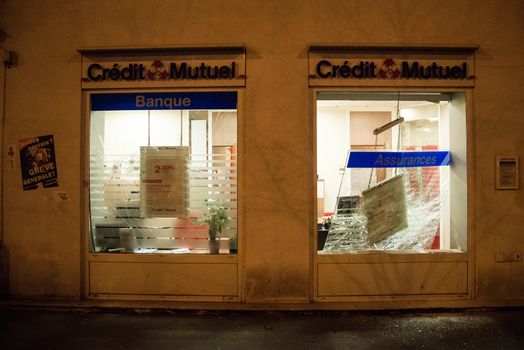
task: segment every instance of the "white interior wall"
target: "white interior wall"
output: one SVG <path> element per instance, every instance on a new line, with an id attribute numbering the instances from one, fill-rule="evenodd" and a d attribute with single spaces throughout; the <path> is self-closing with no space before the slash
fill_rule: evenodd
<path id="1" fill-rule="evenodd" d="M 182 137 L 182 145 L 184 146 L 188 146 L 190 145 L 189 128 L 189 111 L 187 110 L 183 110 L 182 113 L 182 128 L 183 132 Z"/>
<path id="2" fill-rule="evenodd" d="M 449 189 L 450 183 L 449 179 L 450 173 L 450 167 L 444 166 L 446 167 L 440 167 L 440 197 L 443 204 L 440 213 L 440 249 L 450 249 L 450 222 L 451 218 L 450 195 Z M 449 150 L 449 103 L 444 103 L 439 106 L 440 110 L 439 125 L 439 149 L 444 150 Z"/>
<path id="3" fill-rule="evenodd" d="M 349 111 L 345 109 L 317 109 L 317 173 L 319 179 L 324 179 L 325 207 L 325 212 L 334 212 L 337 197 L 345 163 L 350 145 L 350 132 Z"/>
<path id="4" fill-rule="evenodd" d="M 450 222 L 450 247 L 459 249 L 465 251 L 467 250 L 467 182 L 467 154 L 466 107 L 465 94 L 461 93 L 453 93 L 449 108 L 449 123 L 450 149 L 452 153 L 452 163 L 450 169 L 450 210 L 452 214 Z"/>
<path id="5" fill-rule="evenodd" d="M 214 146 L 226 146 L 235 145 L 237 142 L 237 117 L 236 112 L 226 112 L 221 111 L 219 112 L 213 112 L 212 123 L 212 138 Z"/>
<path id="6" fill-rule="evenodd" d="M 214 143 L 213 134 L 214 125 L 213 124 L 214 120 L 213 119 L 213 112 L 209 110 L 207 112 L 207 131 L 205 136 L 204 134 L 206 145 L 206 153 L 207 155 L 211 155 L 213 153 L 212 148 Z"/>
<path id="7" fill-rule="evenodd" d="M 182 141 L 181 134 L 182 127 L 181 122 L 181 110 L 150 110 L 150 138 L 151 146 L 180 146 Z"/>
<path id="8" fill-rule="evenodd" d="M 430 123 L 438 121 L 439 113 L 439 104 L 430 104 L 428 105 L 419 106 L 401 109 L 400 115 L 405 118 L 404 125 L 409 124 L 409 128 L 406 129 L 406 134 L 407 138 L 403 144 L 409 146 L 438 145 L 439 139 L 439 131 L 436 123 Z"/>
<path id="9" fill-rule="evenodd" d="M 148 145 L 148 115 L 147 111 L 108 111 L 104 113 L 105 121 L 104 136 L 102 140 L 105 154 L 126 155 L 139 154 L 140 146 Z M 92 143 L 98 140 L 94 139 L 92 134 Z M 120 131 L 125 130 L 125 132 Z"/>
<path id="10" fill-rule="evenodd" d="M 206 160 L 205 156 L 207 153 L 207 140 L 206 136 L 207 132 L 207 120 L 190 120 L 191 146 L 191 154 L 193 160 L 197 159 Z"/>
<path id="11" fill-rule="evenodd" d="M 440 249 L 450 249 L 450 222 L 451 218 L 450 195 L 449 189 L 450 187 L 450 167 L 440 167 L 440 189 L 442 205 L 441 209 L 440 232 Z M 449 133 L 450 128 L 449 117 L 449 103 L 440 104 L 439 109 L 439 149 L 444 150 L 450 150 Z"/>

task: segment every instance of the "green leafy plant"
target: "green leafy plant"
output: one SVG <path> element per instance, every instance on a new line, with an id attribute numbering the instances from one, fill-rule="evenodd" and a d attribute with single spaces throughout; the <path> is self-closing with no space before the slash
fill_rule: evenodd
<path id="1" fill-rule="evenodd" d="M 209 236 L 212 240 L 216 238 L 217 234 L 222 233 L 223 230 L 229 222 L 229 217 L 226 209 L 222 206 L 216 204 L 208 205 L 208 212 L 202 215 L 201 221 L 209 225 Z"/>

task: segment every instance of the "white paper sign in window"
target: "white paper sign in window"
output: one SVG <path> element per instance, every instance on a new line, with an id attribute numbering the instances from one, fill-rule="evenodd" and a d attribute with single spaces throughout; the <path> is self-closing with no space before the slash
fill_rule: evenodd
<path id="1" fill-rule="evenodd" d="M 183 217 L 187 215 L 189 186 L 188 185 L 188 171 L 189 147 L 153 147 L 141 146 L 140 151 L 141 168 L 140 177 L 140 191 L 141 217 Z"/>

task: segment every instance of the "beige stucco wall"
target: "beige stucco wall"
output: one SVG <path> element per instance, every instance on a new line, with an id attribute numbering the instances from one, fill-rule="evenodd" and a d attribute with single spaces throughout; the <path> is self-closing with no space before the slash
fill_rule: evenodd
<path id="1" fill-rule="evenodd" d="M 58 200 L 54 189 L 22 191 L 19 163 L 13 170 L 4 165 L 4 242 L 10 253 L 10 291 L 16 296 L 80 297 L 81 253 L 81 123 L 80 56 L 75 49 L 83 47 L 245 44 L 247 48 L 247 86 L 245 92 L 245 170 L 246 226 L 245 259 L 246 297 L 248 301 L 307 301 L 310 296 L 312 273 L 311 232 L 313 213 L 313 179 L 312 109 L 307 82 L 307 45 L 312 43 L 369 44 L 478 44 L 472 140 L 475 146 L 474 169 L 475 188 L 469 189 L 475 197 L 475 240 L 477 247 L 477 294 L 479 300 L 524 300 L 524 263 L 494 263 L 494 253 L 500 251 L 524 251 L 524 191 L 494 191 L 495 155 L 524 155 L 524 46 L 524 2 L 517 0 L 503 2 L 466 0 L 442 1 L 339 0 L 325 1 L 301 0 L 148 1 L 86 0 L 2 0 L 0 4 L 0 27 L 6 34 L 0 47 L 17 52 L 18 64 L 7 71 L 4 136 L 4 149 L 25 137 L 53 134 L 55 138 L 60 190 L 68 193 L 69 201 Z"/>

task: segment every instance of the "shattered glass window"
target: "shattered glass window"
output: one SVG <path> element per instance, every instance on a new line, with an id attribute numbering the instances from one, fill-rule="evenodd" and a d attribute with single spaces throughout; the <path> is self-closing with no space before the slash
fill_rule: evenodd
<path id="1" fill-rule="evenodd" d="M 467 247 L 466 211 L 467 205 L 465 99 L 464 93 L 349 93 L 338 92 L 319 94 L 317 102 L 317 171 L 319 183 L 317 194 L 317 245 L 320 253 L 395 252 L 465 251 Z"/>

